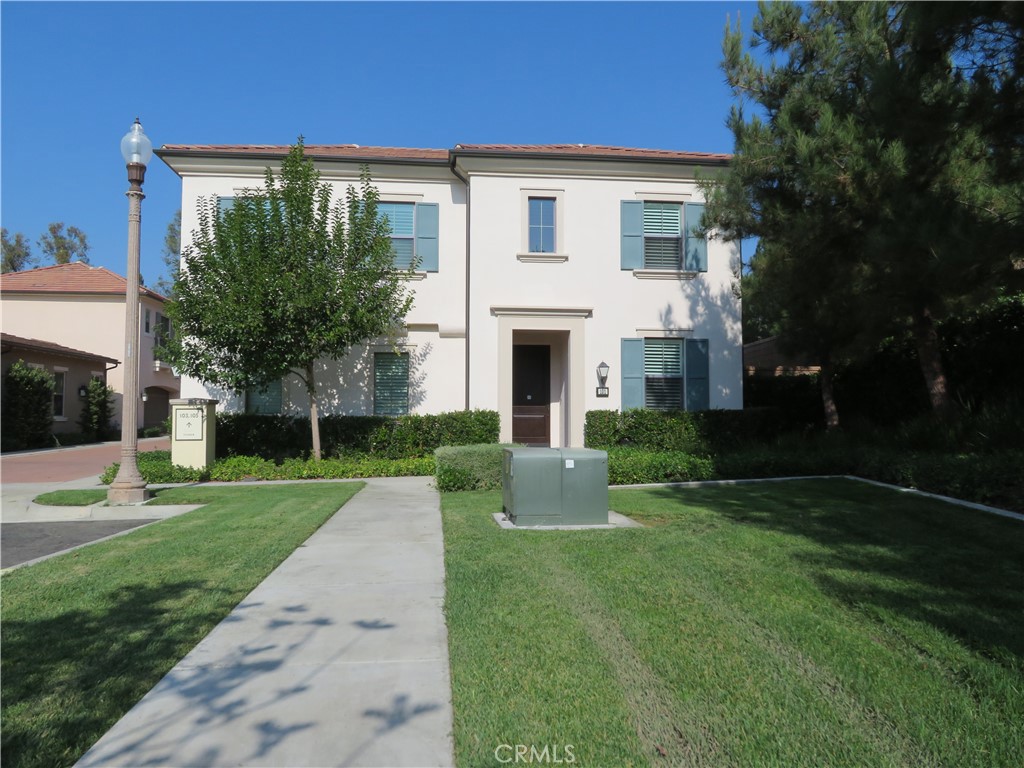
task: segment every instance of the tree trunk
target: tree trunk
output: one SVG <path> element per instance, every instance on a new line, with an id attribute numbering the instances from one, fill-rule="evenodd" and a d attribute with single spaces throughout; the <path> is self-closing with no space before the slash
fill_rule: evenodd
<path id="1" fill-rule="evenodd" d="M 318 412 L 313 364 L 309 363 L 306 367 L 306 382 L 310 403 L 310 418 L 312 438 L 312 450 L 313 458 L 318 461 L 322 459 L 321 452 L 320 433 L 319 429 Z"/>
<path id="2" fill-rule="evenodd" d="M 939 419 L 945 421 L 952 415 L 952 403 L 942 361 L 938 334 L 930 311 L 924 307 L 915 319 L 914 329 L 915 343 L 923 376 L 926 384 L 933 412 Z"/>
<path id="3" fill-rule="evenodd" d="M 832 364 L 830 360 L 826 358 L 822 363 L 820 377 L 821 393 L 825 417 L 825 423 L 827 431 L 832 431 L 839 428 L 839 416 L 834 397 L 833 382 L 833 376 L 834 372 Z"/>

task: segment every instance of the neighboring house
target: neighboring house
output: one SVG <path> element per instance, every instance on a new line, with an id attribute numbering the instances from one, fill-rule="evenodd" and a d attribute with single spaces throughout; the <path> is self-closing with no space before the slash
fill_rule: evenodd
<path id="1" fill-rule="evenodd" d="M 27 338 L 43 338 L 64 346 L 115 359 L 124 358 L 126 279 L 104 268 L 71 261 L 71 263 L 3 274 L 0 278 L 0 303 L 2 310 L 4 331 Z M 180 395 L 180 380 L 167 364 L 153 354 L 159 335 L 169 327 L 162 313 L 166 298 L 148 288 L 140 287 L 140 316 L 138 425 L 143 426 L 159 426 L 169 415 L 169 400 Z M 118 366 L 109 372 L 107 382 L 115 391 L 114 422 L 121 423 L 124 367 Z"/>
<path id="2" fill-rule="evenodd" d="M 747 376 L 773 376 L 815 374 L 820 372 L 820 364 L 813 361 L 807 355 L 786 355 L 781 352 L 778 345 L 778 337 L 773 336 L 743 345 L 744 370 Z"/>
<path id="3" fill-rule="evenodd" d="M 397 263 L 406 265 L 416 259 L 415 302 L 396 348 L 384 338 L 352 351 L 340 364 L 323 363 L 318 384 L 330 393 L 323 412 L 354 414 L 428 413 L 481 408 L 500 412 L 502 440 L 561 446 L 582 446 L 587 410 L 638 408 L 742 408 L 741 308 L 733 286 L 741 258 L 737 245 L 695 237 L 703 201 L 695 180 L 698 167 L 709 173 L 727 166 L 729 155 L 578 145 L 460 145 L 450 150 L 308 145 L 304 147 L 339 201 L 366 163 L 392 227 Z M 231 198 L 244 189 L 261 187 L 266 166 L 279 166 L 288 146 L 166 145 L 156 152 L 182 179 L 182 233 L 196 230 L 199 198 Z M 186 378 L 182 381 L 182 397 L 216 397 L 222 409 L 268 412 L 305 412 L 308 404 L 303 385 L 291 375 L 265 392 L 227 393 Z M 601 362 L 611 370 L 605 383 L 598 378 Z"/>
<path id="4" fill-rule="evenodd" d="M 23 360 L 28 366 L 44 369 L 54 376 L 53 410 L 53 434 L 61 434 L 81 431 L 80 422 L 86 387 L 93 378 L 107 383 L 107 371 L 120 363 L 117 359 L 66 347 L 46 341 L 19 337 L 3 332 L 0 336 L 0 360 L 2 364 L 1 376 L 5 377 L 8 370 L 16 361 Z"/>

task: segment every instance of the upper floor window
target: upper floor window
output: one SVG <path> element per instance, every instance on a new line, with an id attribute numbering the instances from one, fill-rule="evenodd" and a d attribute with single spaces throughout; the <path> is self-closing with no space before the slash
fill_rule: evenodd
<path id="1" fill-rule="evenodd" d="M 528 206 L 529 224 L 529 253 L 555 253 L 555 234 L 555 215 L 556 199 L 547 197 L 530 197 Z"/>
<path id="2" fill-rule="evenodd" d="M 379 202 L 377 208 L 378 217 L 382 218 L 386 216 L 391 230 L 392 249 L 394 254 L 396 268 L 404 270 L 414 266 L 417 270 L 429 272 L 438 272 L 438 215 L 439 207 L 437 203 Z"/>
<path id="3" fill-rule="evenodd" d="M 144 332 L 147 334 L 151 333 L 151 310 L 147 308 L 144 311 L 144 318 L 143 322 L 144 328 Z"/>
<path id="4" fill-rule="evenodd" d="M 698 272 L 707 271 L 707 248 L 706 239 L 696 234 L 704 208 L 703 204 L 660 201 L 625 200 L 621 202 L 621 269 Z"/>

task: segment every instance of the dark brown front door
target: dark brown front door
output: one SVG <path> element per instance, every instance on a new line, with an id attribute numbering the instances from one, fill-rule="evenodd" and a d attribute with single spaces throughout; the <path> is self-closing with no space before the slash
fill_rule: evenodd
<path id="1" fill-rule="evenodd" d="M 550 347 L 546 345 L 515 344 L 513 348 L 512 436 L 513 442 L 527 445 L 550 446 Z"/>

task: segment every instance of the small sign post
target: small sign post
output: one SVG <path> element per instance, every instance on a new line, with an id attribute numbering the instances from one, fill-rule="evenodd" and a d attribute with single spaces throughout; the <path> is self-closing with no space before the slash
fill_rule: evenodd
<path id="1" fill-rule="evenodd" d="M 207 399 L 174 399 L 170 401 L 172 413 L 172 421 L 171 458 L 174 465 L 200 469 L 206 468 L 213 463 L 215 456 L 215 437 L 216 427 L 215 408 L 218 401 Z"/>

